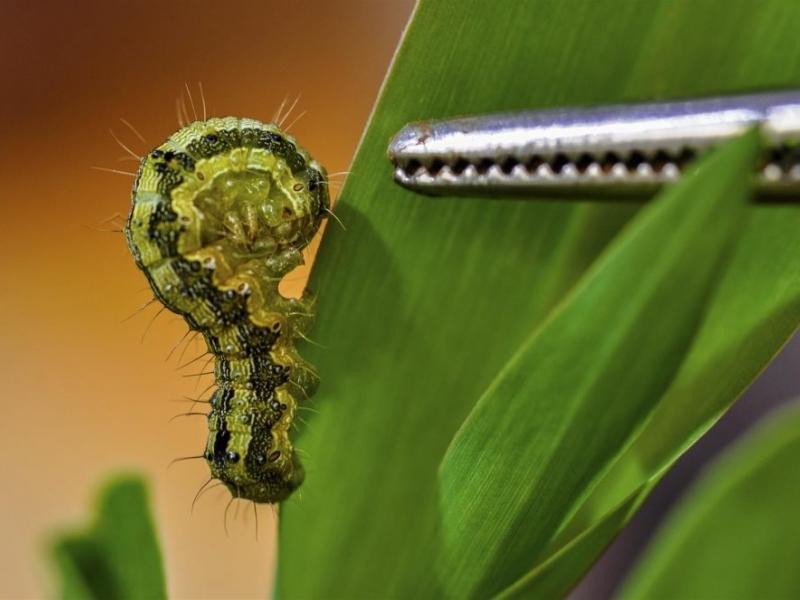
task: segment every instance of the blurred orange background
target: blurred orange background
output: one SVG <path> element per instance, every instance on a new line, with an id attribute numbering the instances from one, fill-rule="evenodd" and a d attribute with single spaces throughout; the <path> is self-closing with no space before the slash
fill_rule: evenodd
<path id="1" fill-rule="evenodd" d="M 159 307 L 154 304 L 129 320 L 123 320 L 149 299 L 144 276 L 135 269 L 121 234 L 100 232 L 106 218 L 127 213 L 132 178 L 93 170 L 95 166 L 135 171 L 108 131 L 142 154 L 176 130 L 175 101 L 188 82 L 194 94 L 201 80 L 211 115 L 247 116 L 268 121 L 284 97 L 302 94 L 294 114 L 307 111 L 291 132 L 331 172 L 346 171 L 401 32 L 413 8 L 413 0 L 314 2 L 12 2 L 2 2 L 2 145 L 2 309 L 3 437 L 2 541 L 0 545 L 0 597 L 40 597 L 56 591 L 47 549 L 52 535 L 62 527 L 86 523 L 97 486 L 110 473 L 129 467 L 149 477 L 172 598 L 268 597 L 271 589 L 276 521 L 269 507 L 260 508 L 258 542 L 251 510 L 229 511 L 230 536 L 223 531 L 223 511 L 230 495 L 221 487 L 206 493 L 190 515 L 191 498 L 209 475 L 204 461 L 185 461 L 166 469 L 172 458 L 198 453 L 205 441 L 204 418 L 169 419 L 189 406 L 170 401 L 195 393 L 196 381 L 177 372 L 179 350 L 164 360 L 186 331 L 184 322 L 164 311 L 141 338 Z M 144 144 L 120 121 L 121 116 L 134 125 L 148 141 Z M 183 362 L 201 352 L 198 346 L 187 349 Z M 197 392 L 211 382 L 200 381 Z"/>

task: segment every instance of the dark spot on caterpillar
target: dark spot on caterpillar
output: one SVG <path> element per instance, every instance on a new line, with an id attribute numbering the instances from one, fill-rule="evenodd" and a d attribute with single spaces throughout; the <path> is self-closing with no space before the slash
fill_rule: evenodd
<path id="1" fill-rule="evenodd" d="M 181 152 L 175 154 L 175 159 L 185 171 L 192 172 L 195 168 L 195 162 L 192 157 L 185 153 Z"/>
<path id="2" fill-rule="evenodd" d="M 214 372 L 217 388 L 210 397 L 209 434 L 205 455 L 213 477 L 220 479 L 234 495 L 260 502 L 280 502 L 303 481 L 304 473 L 289 437 L 300 390 L 303 398 L 311 394 L 318 384 L 312 369 L 297 356 L 292 346 L 310 324 L 310 317 L 298 319 L 293 314 L 311 315 L 313 304 L 308 294 L 296 300 L 283 298 L 278 291 L 279 280 L 300 263 L 304 246 L 317 230 L 329 204 L 323 169 L 273 125 L 249 124 L 239 129 L 233 118 L 193 123 L 148 155 L 138 172 L 125 236 L 137 264 L 145 273 L 157 298 L 169 309 L 185 318 L 190 328 L 202 334 L 215 361 Z M 248 169 L 241 170 L 237 148 L 248 148 Z M 279 173 L 283 185 L 272 185 Z M 274 222 L 276 215 L 284 222 L 278 227 Z M 273 349 L 280 338 L 280 350 Z"/>
<path id="3" fill-rule="evenodd" d="M 221 462 L 226 453 L 227 446 L 231 438 L 231 433 L 226 428 L 226 422 L 222 419 L 219 424 L 220 429 L 218 429 L 214 438 L 213 453 L 214 461 Z"/>

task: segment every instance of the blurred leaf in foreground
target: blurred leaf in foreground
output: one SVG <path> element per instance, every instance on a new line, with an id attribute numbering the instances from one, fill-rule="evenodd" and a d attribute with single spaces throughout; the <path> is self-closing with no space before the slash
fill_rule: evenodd
<path id="1" fill-rule="evenodd" d="M 166 598 L 166 588 L 160 551 L 152 518 L 150 513 L 145 485 L 137 476 L 119 476 L 108 483 L 100 493 L 94 522 L 88 529 L 62 535 L 54 543 L 53 552 L 60 576 L 60 596 L 66 599 L 153 599 Z"/>
<path id="2" fill-rule="evenodd" d="M 724 598 L 728 600 L 762 598 L 775 600 L 800 598 L 800 570 L 797 565 L 800 551 L 800 404 L 795 404 L 769 417 L 711 466 L 663 524 L 622 593 L 623 599 L 702 598 Z"/>

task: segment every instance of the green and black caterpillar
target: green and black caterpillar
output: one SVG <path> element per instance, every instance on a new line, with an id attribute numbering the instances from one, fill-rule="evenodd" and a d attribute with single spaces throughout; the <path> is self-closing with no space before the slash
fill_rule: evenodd
<path id="1" fill-rule="evenodd" d="M 168 309 L 184 317 L 191 329 L 201 333 L 214 359 L 215 390 L 210 398 L 209 435 L 204 454 L 213 476 L 225 484 L 234 497 L 272 504 L 286 499 L 303 481 L 304 472 L 290 438 L 290 430 L 297 408 L 297 398 L 311 396 L 319 382 L 316 375 L 297 353 L 294 340 L 305 335 L 313 318 L 313 300 L 307 292 L 299 299 L 283 297 L 278 290 L 280 280 L 303 261 L 302 252 L 330 209 L 326 171 L 276 125 L 229 117 L 197 121 L 179 130 L 141 160 L 132 191 L 132 207 L 124 231 L 136 264 L 145 274 L 157 299 Z"/>

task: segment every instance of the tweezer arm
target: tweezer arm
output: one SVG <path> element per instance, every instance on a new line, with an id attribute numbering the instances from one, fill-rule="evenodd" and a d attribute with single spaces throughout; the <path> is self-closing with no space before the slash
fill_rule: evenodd
<path id="1" fill-rule="evenodd" d="M 683 168 L 698 155 L 753 126 L 760 127 L 769 148 L 755 176 L 758 187 L 763 191 L 780 193 L 800 191 L 800 91 L 781 92 L 683 101 L 553 110 L 482 116 L 407 124 L 393 139 L 387 152 L 395 167 L 395 181 L 419 192 L 469 194 L 534 193 L 576 188 L 589 192 L 645 192 L 679 176 Z"/>

